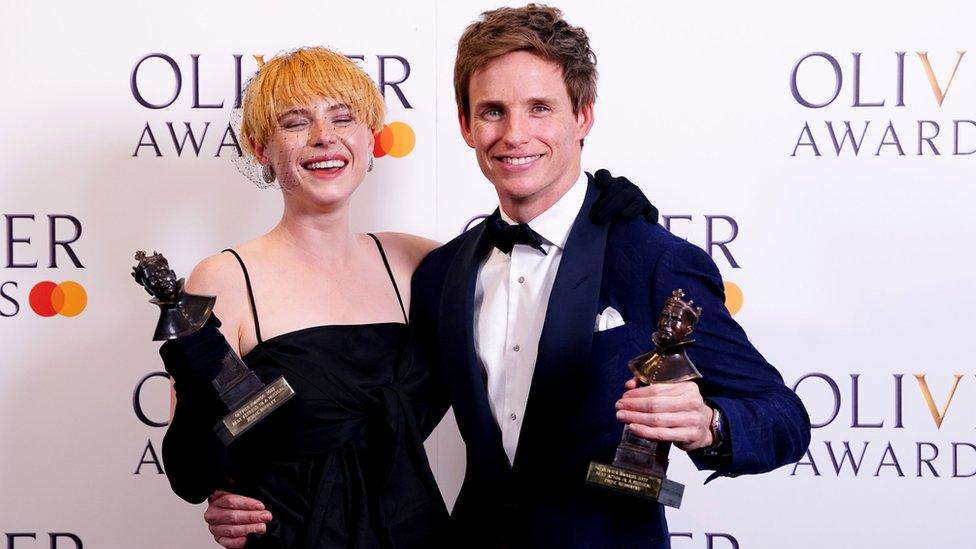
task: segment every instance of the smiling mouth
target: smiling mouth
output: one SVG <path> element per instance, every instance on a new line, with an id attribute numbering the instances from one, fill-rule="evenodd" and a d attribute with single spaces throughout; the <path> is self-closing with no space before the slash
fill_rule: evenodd
<path id="1" fill-rule="evenodd" d="M 507 165 L 518 166 L 529 164 L 542 157 L 541 153 L 536 155 L 524 156 L 500 156 L 496 157 L 497 160 Z"/>
<path id="2" fill-rule="evenodd" d="M 335 172 L 340 170 L 345 167 L 348 163 L 346 160 L 340 159 L 332 159 L 323 161 L 309 162 L 302 165 L 306 170 L 313 171 Z"/>

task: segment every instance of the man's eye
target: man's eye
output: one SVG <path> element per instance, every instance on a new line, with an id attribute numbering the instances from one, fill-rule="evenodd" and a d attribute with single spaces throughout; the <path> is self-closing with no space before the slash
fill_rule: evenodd
<path id="1" fill-rule="evenodd" d="M 550 111 L 549 107 L 548 107 L 544 105 L 537 105 L 533 107 L 533 112 L 540 113 L 546 113 Z"/>
<path id="2" fill-rule="evenodd" d="M 497 118 L 502 115 L 502 111 L 497 108 L 490 108 L 483 111 L 483 116 L 487 118 Z"/>

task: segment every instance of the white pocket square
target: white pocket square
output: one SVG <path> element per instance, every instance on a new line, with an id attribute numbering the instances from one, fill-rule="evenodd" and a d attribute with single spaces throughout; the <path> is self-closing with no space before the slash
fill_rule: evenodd
<path id="1" fill-rule="evenodd" d="M 604 331 L 621 326 L 626 323 L 620 313 L 611 307 L 607 307 L 604 311 L 596 316 L 594 331 L 599 332 Z"/>

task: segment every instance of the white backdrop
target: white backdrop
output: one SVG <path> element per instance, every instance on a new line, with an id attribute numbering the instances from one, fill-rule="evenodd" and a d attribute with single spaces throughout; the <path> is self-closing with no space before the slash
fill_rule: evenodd
<path id="1" fill-rule="evenodd" d="M 963 518 L 976 473 L 976 385 L 970 348 L 976 293 L 972 287 L 972 167 L 976 135 L 976 67 L 969 53 L 976 10 L 968 2 L 852 3 L 831 0 L 808 6 L 773 2 L 708 6 L 639 2 L 559 2 L 570 21 L 586 28 L 599 59 L 600 81 L 596 126 L 585 144 L 584 168 L 606 167 L 637 182 L 670 220 L 672 231 L 707 249 L 744 298 L 737 316 L 756 345 L 797 389 L 817 425 L 807 459 L 769 474 L 710 482 L 677 451 L 669 474 L 687 485 L 684 509 L 668 512 L 674 548 L 974 547 Z M 326 45 L 362 58 L 367 73 L 397 83 L 410 108 L 387 85 L 388 122 L 404 121 L 416 134 L 416 147 L 403 158 L 383 157 L 356 197 L 354 219 L 357 230 L 413 232 L 446 242 L 472 217 L 496 206 L 494 194 L 458 133 L 451 80 L 456 40 L 469 22 L 496 2 L 400 2 L 189 3 L 10 3 L 0 19 L 4 82 L 0 89 L 0 168 L 3 244 L 0 248 L 0 531 L 8 548 L 102 548 L 209 547 L 202 510 L 176 498 L 155 463 L 164 429 L 140 420 L 132 401 L 140 380 L 161 368 L 151 334 L 154 312 L 129 276 L 134 249 L 160 249 L 184 275 L 201 257 L 260 235 L 276 222 L 281 203 L 276 191 L 258 189 L 237 175 L 225 132 L 235 98 L 235 54 L 245 79 L 257 66 L 254 58 L 305 45 Z M 455 499 L 464 467 L 461 444 L 450 416 L 426 445 L 448 503 Z M 31 289 L 41 281 L 75 281 L 85 289 L 88 304 L 78 316 L 40 316 L 30 304 Z M 136 396 L 148 422 L 165 422 L 168 411 L 168 381 L 150 376 Z M 174 60 L 182 82 L 173 104 L 153 110 L 138 103 L 130 81 L 140 59 L 154 53 L 137 69 L 136 90 L 148 103 L 165 104 L 176 90 Z M 201 149 L 187 141 L 178 155 L 167 122 L 180 140 L 190 122 Z M 791 91 L 791 73 L 799 60 L 795 77 L 798 97 L 823 108 L 804 107 Z M 847 121 L 860 147 L 841 139 Z"/>

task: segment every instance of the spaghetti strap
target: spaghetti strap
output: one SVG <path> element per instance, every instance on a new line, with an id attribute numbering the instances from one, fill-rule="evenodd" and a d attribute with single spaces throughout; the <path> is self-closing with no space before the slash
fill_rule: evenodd
<path id="1" fill-rule="evenodd" d="M 235 256 L 241 267 L 244 275 L 250 305 L 254 323 L 257 340 L 259 344 L 263 342 L 255 302 L 254 296 L 251 283 L 247 269 L 240 255 L 234 249 L 224 249 L 223 252 L 229 252 Z"/>
<path id="2" fill-rule="evenodd" d="M 381 242 L 373 233 L 367 233 L 374 241 L 378 249 L 396 294 L 406 324 L 410 324 L 408 318 L 399 289 Z"/>

